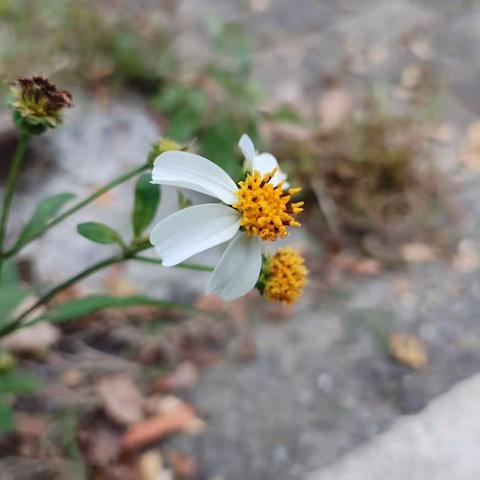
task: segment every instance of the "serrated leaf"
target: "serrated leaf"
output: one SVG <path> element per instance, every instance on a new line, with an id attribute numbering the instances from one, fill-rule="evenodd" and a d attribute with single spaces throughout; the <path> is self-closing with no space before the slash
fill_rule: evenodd
<path id="1" fill-rule="evenodd" d="M 144 296 L 138 295 L 123 297 L 117 297 L 105 295 L 92 295 L 68 301 L 48 311 L 38 319 L 45 320 L 55 323 L 60 323 L 76 319 L 89 314 L 108 308 L 122 308 L 141 305 L 154 306 L 166 308 L 178 308 L 186 310 L 191 308 L 171 302 L 163 300 L 159 300 Z"/>
<path id="2" fill-rule="evenodd" d="M 41 383 L 40 378 L 25 370 L 19 369 L 14 369 L 0 375 L 0 392 L 6 392 L 17 395 L 28 394 L 34 392 L 40 387 Z"/>
<path id="3" fill-rule="evenodd" d="M 40 233 L 41 233 L 51 219 L 55 217 L 62 207 L 68 202 L 72 200 L 75 196 L 70 193 L 60 193 L 44 199 L 40 203 L 34 212 L 31 218 L 23 229 L 16 243 L 15 248 L 19 248 Z"/>
<path id="4" fill-rule="evenodd" d="M 160 190 L 159 185 L 151 184 L 150 182 L 151 178 L 150 174 L 144 174 L 139 177 L 136 186 L 135 191 L 134 210 L 133 208 L 132 222 L 133 230 L 135 238 L 138 238 L 148 226 L 153 219 L 157 210 L 160 200 Z"/>
<path id="5" fill-rule="evenodd" d="M 0 391 L 0 433 L 6 433 L 10 432 L 14 429 L 13 412 L 11 406 L 7 402 L 5 396 Z"/>
<path id="6" fill-rule="evenodd" d="M 118 233 L 114 230 L 106 225 L 94 222 L 88 222 L 77 225 L 77 230 L 79 234 L 91 241 L 96 243 L 105 244 L 110 244 L 117 243 L 123 245 L 122 239 Z"/>

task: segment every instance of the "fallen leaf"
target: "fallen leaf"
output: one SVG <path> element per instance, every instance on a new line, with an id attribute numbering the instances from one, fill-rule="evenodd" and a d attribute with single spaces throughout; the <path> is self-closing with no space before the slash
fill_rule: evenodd
<path id="1" fill-rule="evenodd" d="M 15 413 L 15 428 L 18 433 L 22 436 L 28 436 L 40 438 L 44 436 L 47 432 L 49 427 L 47 417 L 42 415 L 38 415 L 23 413 Z"/>
<path id="2" fill-rule="evenodd" d="M 51 324 L 46 322 L 42 322 L 26 328 L 21 329 L 9 335 L 0 342 L 0 346 L 7 351 L 18 354 L 37 356 L 43 356 L 59 339 L 61 335 L 59 329 Z"/>
<path id="3" fill-rule="evenodd" d="M 169 435 L 182 431 L 193 433 L 199 433 L 203 427 L 203 423 L 195 414 L 193 408 L 176 397 L 169 396 L 164 398 L 157 404 L 157 415 L 136 423 L 130 426 L 121 441 L 122 447 L 126 450 L 131 450 L 143 447 L 151 443 L 162 439 Z"/>
<path id="4" fill-rule="evenodd" d="M 414 335 L 398 332 L 390 334 L 388 341 L 389 351 L 393 359 L 399 363 L 414 369 L 420 369 L 426 366 L 427 360 L 426 350 L 423 342 L 420 338 Z"/>
<path id="5" fill-rule="evenodd" d="M 70 387 L 76 387 L 80 385 L 85 379 L 85 374 L 80 370 L 76 368 L 72 368 L 67 370 L 63 373 L 61 377 L 61 381 L 66 385 Z"/>
<path id="6" fill-rule="evenodd" d="M 141 480 L 173 480 L 173 476 L 170 470 L 165 469 L 163 459 L 160 453 L 152 450 L 146 452 L 140 457 L 139 462 L 139 467 Z"/>
<path id="7" fill-rule="evenodd" d="M 176 477 L 184 479 L 188 479 L 196 476 L 198 468 L 196 460 L 191 456 L 185 453 L 178 451 L 169 451 L 167 455 L 168 460 Z"/>
<path id="8" fill-rule="evenodd" d="M 151 387 L 152 392 L 157 392 L 174 391 L 191 389 L 198 381 L 199 377 L 198 368 L 191 362 L 186 361 L 179 364 L 172 373 L 163 376 L 154 382 Z"/>
<path id="9" fill-rule="evenodd" d="M 96 390 L 106 413 L 110 418 L 121 425 L 127 426 L 133 423 L 137 422 L 143 418 L 143 413 L 144 399 L 139 390 L 130 377 L 123 375 L 115 375 L 107 377 L 101 378 L 96 385 Z"/>
<path id="10" fill-rule="evenodd" d="M 403 246 L 402 245 L 401 252 L 404 260 L 409 263 L 416 264 L 428 262 L 435 260 L 436 256 L 434 251 L 431 246 L 423 243 L 411 243 Z"/>
<path id="11" fill-rule="evenodd" d="M 102 418 L 97 418 L 96 420 L 82 423 L 76 427 L 75 431 L 77 440 L 82 451 L 82 457 L 88 465 L 95 468 L 106 469 L 110 472 L 116 467 L 120 468 L 119 461 L 120 448 L 118 430 Z M 130 478 L 128 477 L 117 477 L 113 476 L 108 478 Z"/>
<path id="12" fill-rule="evenodd" d="M 382 270 L 382 265 L 379 261 L 375 259 L 366 258 L 364 259 L 360 259 L 356 264 L 354 268 L 355 273 L 365 276 L 378 275 Z"/>

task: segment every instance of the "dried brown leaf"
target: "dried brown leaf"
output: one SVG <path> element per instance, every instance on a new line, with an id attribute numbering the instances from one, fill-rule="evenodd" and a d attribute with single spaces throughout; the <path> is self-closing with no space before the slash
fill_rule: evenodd
<path id="1" fill-rule="evenodd" d="M 427 360 L 427 355 L 424 343 L 420 338 L 414 335 L 398 332 L 390 334 L 388 341 L 389 351 L 393 359 L 398 362 L 413 369 L 420 369 L 426 366 Z"/>
<path id="2" fill-rule="evenodd" d="M 416 264 L 428 262 L 432 261 L 436 259 L 436 254 L 431 246 L 423 243 L 415 242 L 404 245 L 401 250 L 402 254 L 404 260 L 409 263 Z"/>
<path id="3" fill-rule="evenodd" d="M 141 393 L 130 377 L 123 375 L 114 375 L 107 377 L 101 378 L 97 384 L 96 389 L 106 413 L 114 421 L 122 425 L 128 425 L 137 422 L 143 418 L 143 413 L 144 399 Z"/>
<path id="4" fill-rule="evenodd" d="M 198 382 L 199 376 L 198 368 L 192 362 L 184 361 L 177 366 L 173 372 L 158 379 L 152 384 L 151 390 L 154 392 L 174 391 L 191 389 Z"/>
<path id="5" fill-rule="evenodd" d="M 168 451 L 167 458 L 176 476 L 185 479 L 189 479 L 195 477 L 197 473 L 198 467 L 195 458 L 185 453 L 178 451 Z"/>
<path id="6" fill-rule="evenodd" d="M 164 465 L 163 459 L 160 453 L 156 451 L 151 450 L 146 452 L 140 457 L 139 462 L 139 467 L 141 480 L 173 480 L 173 476 L 170 470 L 166 469 Z"/>
<path id="7" fill-rule="evenodd" d="M 61 334 L 58 328 L 48 323 L 44 322 L 33 325 L 33 326 L 19 330 L 11 334 L 0 342 L 1 347 L 10 352 L 21 354 L 37 356 L 43 356 L 59 339 Z"/>
<path id="8" fill-rule="evenodd" d="M 172 434 L 182 431 L 187 431 L 191 433 L 198 433 L 203 426 L 203 422 L 195 415 L 193 408 L 175 397 L 164 397 L 159 403 L 157 407 L 159 412 L 157 415 L 131 425 L 123 437 L 121 443 L 125 450 L 133 450 L 147 445 L 151 443 L 162 439 Z"/>

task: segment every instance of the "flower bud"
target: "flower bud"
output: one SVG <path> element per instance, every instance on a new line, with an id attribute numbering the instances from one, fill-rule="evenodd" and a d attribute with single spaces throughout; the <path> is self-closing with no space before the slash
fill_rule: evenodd
<path id="1" fill-rule="evenodd" d="M 267 256 L 263 258 L 262 269 L 259 280 L 256 286 L 258 290 L 270 300 L 279 301 L 285 304 L 294 304 L 303 294 L 304 288 L 307 283 L 308 272 L 303 258 L 293 247 L 286 247 L 278 250 L 276 254 L 272 256 Z"/>
<path id="2" fill-rule="evenodd" d="M 153 143 L 148 155 L 148 162 L 150 166 L 152 166 L 156 158 L 163 153 L 170 151 L 174 151 L 183 150 L 185 147 L 173 140 L 165 137 L 161 137 L 157 142 Z"/>
<path id="3" fill-rule="evenodd" d="M 62 121 L 63 108 L 72 106 L 72 96 L 69 91 L 61 90 L 57 90 L 56 86 L 43 77 L 34 76 L 27 78 L 22 78 L 13 83 L 11 88 L 12 96 L 10 105 L 13 110 L 13 115 L 14 121 L 18 128 L 25 130 L 32 134 L 40 134 L 49 128 L 56 128 Z"/>

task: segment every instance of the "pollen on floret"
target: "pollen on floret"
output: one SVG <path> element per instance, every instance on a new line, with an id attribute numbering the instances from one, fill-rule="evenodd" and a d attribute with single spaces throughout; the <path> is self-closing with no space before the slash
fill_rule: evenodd
<path id="1" fill-rule="evenodd" d="M 292 304 L 300 298 L 303 294 L 304 288 L 307 282 L 308 270 L 305 265 L 303 257 L 292 247 L 281 248 L 274 256 L 267 258 L 264 269 L 265 283 L 263 292 L 269 300 L 273 300 L 280 301 L 286 304 Z"/>
<path id="2" fill-rule="evenodd" d="M 303 211 L 303 202 L 291 202 L 292 196 L 299 192 L 301 188 L 291 188 L 283 190 L 283 181 L 276 185 L 269 183 L 277 169 L 273 171 L 262 176 L 257 170 L 248 175 L 244 181 L 239 182 L 239 188 L 236 193 L 238 201 L 232 206 L 242 214 L 241 227 L 245 229 L 248 236 L 257 236 L 264 240 L 274 241 L 278 238 L 285 238 L 288 234 L 288 227 L 299 227 L 300 223 L 293 216 Z"/>

